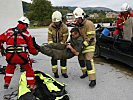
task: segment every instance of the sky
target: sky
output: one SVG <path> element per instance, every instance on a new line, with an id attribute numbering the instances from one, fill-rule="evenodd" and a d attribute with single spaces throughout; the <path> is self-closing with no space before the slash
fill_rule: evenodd
<path id="1" fill-rule="evenodd" d="M 33 1 L 31 0 L 21 0 L 26 2 L 28 3 L 31 3 Z"/>
<path id="2" fill-rule="evenodd" d="M 133 0 L 48 0 L 51 1 L 52 5 L 55 6 L 69 6 L 84 7 L 106 7 L 116 11 L 120 11 L 120 8 L 122 4 L 126 2 L 127 3 L 133 8 Z M 22 0 L 25 1 L 31 2 L 31 0 Z"/>

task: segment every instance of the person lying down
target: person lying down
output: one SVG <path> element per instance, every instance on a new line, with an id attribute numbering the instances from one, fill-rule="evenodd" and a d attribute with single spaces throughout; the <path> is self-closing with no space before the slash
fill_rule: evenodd
<path id="1" fill-rule="evenodd" d="M 84 41 L 82 36 L 81 36 L 78 28 L 72 28 L 70 32 L 71 32 L 70 39 L 67 43 L 63 44 L 59 43 L 52 43 L 48 44 L 44 43 L 43 45 L 39 46 L 36 42 L 34 36 L 33 39 L 34 45 L 37 50 L 43 54 L 48 56 L 52 57 L 57 60 L 68 59 L 73 58 L 71 57 L 78 56 L 82 51 L 83 45 L 83 41 Z"/>

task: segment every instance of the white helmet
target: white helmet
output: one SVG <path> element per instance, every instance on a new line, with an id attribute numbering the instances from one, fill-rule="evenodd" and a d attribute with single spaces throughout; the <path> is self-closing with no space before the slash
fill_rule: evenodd
<path id="1" fill-rule="evenodd" d="M 121 6 L 121 10 L 122 12 L 127 11 L 131 8 L 130 7 L 127 3 L 125 3 Z"/>
<path id="2" fill-rule="evenodd" d="M 53 11 L 52 18 L 52 22 L 58 22 L 62 21 L 62 15 L 59 11 L 55 11 L 54 13 Z"/>
<path id="3" fill-rule="evenodd" d="M 28 24 L 29 26 L 30 22 L 29 19 L 26 17 L 22 16 L 18 21 L 19 22 L 23 22 L 21 23 Z"/>
<path id="4" fill-rule="evenodd" d="M 83 20 L 85 13 L 83 10 L 84 9 L 79 8 L 78 6 L 73 12 L 75 18 L 77 18 L 81 17 Z"/>

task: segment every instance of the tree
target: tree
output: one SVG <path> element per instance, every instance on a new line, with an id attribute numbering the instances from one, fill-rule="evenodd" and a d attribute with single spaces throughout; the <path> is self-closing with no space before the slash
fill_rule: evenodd
<path id="1" fill-rule="evenodd" d="M 25 15 L 29 12 L 29 8 L 30 4 L 22 1 L 23 9 L 24 15 Z"/>
<path id="2" fill-rule="evenodd" d="M 46 0 L 33 0 L 33 2 L 30 6 L 30 11 L 27 16 L 33 21 L 33 20 L 38 22 L 39 26 L 45 25 L 47 23 L 51 20 L 52 10 L 52 6 L 50 1 Z"/>

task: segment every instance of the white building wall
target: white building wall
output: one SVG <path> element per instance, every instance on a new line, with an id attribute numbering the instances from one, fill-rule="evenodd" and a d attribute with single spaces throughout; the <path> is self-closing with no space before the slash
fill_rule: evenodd
<path id="1" fill-rule="evenodd" d="M 17 25 L 17 21 L 23 14 L 22 4 L 22 0 L 0 0 L 0 34 L 6 31 L 7 29 L 11 27 L 15 27 Z"/>

